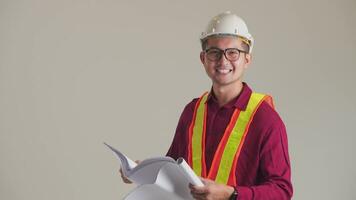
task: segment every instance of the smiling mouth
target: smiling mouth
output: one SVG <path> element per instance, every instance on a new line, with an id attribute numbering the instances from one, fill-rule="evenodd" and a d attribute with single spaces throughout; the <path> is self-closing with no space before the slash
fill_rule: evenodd
<path id="1" fill-rule="evenodd" d="M 221 74 L 227 74 L 233 71 L 231 70 L 233 69 L 216 69 L 216 73 L 217 72 Z"/>

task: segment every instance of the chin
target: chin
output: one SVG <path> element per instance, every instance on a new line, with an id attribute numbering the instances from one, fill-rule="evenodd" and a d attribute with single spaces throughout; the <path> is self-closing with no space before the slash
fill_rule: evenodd
<path id="1" fill-rule="evenodd" d="M 236 84 L 238 81 L 239 83 L 239 79 L 235 80 L 216 80 L 215 79 L 214 84 L 221 86 L 224 86 Z"/>

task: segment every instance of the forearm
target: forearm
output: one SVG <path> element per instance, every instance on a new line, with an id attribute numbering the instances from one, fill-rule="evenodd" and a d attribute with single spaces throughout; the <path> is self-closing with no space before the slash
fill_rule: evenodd
<path id="1" fill-rule="evenodd" d="M 258 167 L 259 171 L 256 176 L 253 182 L 243 182 L 244 186 L 237 186 L 237 190 L 239 194 L 238 200 L 268 200 L 272 199 L 285 200 L 291 199 L 293 194 L 293 189 L 291 181 L 291 168 L 289 159 L 287 137 L 285 128 L 281 120 L 279 125 L 272 126 L 266 134 L 263 142 L 259 156 L 260 158 Z"/>
<path id="2" fill-rule="evenodd" d="M 265 184 L 256 186 L 247 186 L 249 187 L 243 186 L 237 186 L 236 189 L 238 192 L 238 200 L 270 200 L 274 199 L 283 200 L 287 200 L 291 199 L 292 195 L 292 190 L 291 186 L 288 185 L 290 184 L 285 184 L 267 183 L 269 184 Z"/>

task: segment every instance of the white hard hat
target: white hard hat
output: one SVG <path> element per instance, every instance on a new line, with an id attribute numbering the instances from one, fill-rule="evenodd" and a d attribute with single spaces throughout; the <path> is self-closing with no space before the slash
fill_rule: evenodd
<path id="1" fill-rule="evenodd" d="M 249 53 L 251 53 L 254 44 L 254 40 L 252 36 L 248 31 L 248 29 L 246 23 L 241 18 L 236 15 L 231 13 L 230 11 L 226 11 L 212 18 L 205 30 L 202 34 L 200 38 L 202 41 L 206 38 L 213 35 L 233 35 L 241 37 L 247 40 L 245 42 L 249 43 Z"/>

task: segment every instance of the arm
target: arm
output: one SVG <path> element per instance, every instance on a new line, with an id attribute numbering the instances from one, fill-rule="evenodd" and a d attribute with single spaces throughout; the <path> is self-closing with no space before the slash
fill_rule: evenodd
<path id="1" fill-rule="evenodd" d="M 293 191 L 291 181 L 291 170 L 288 152 L 288 146 L 286 130 L 282 121 L 281 123 L 273 126 L 268 130 L 264 138 L 261 147 L 260 156 L 260 164 L 259 171 L 258 184 L 251 186 L 237 186 L 236 188 L 239 194 L 239 200 L 248 200 L 252 199 L 257 200 L 261 199 L 265 200 L 272 199 L 291 199 Z"/>
<path id="2" fill-rule="evenodd" d="M 171 157 L 176 160 L 180 157 L 183 157 L 186 161 L 187 159 L 188 138 L 188 131 L 192 116 L 192 114 L 194 111 L 194 107 L 197 100 L 198 99 L 193 99 L 190 103 L 186 105 L 181 115 L 177 126 L 176 129 L 174 137 L 170 147 L 166 155 Z"/>
<path id="3" fill-rule="evenodd" d="M 259 158 L 260 161 L 259 174 L 256 181 L 257 185 L 247 186 L 237 186 L 236 189 L 238 193 L 237 200 L 263 200 L 276 199 L 280 200 L 287 199 L 291 199 L 292 193 L 292 187 L 290 179 L 290 166 L 288 152 L 286 132 L 282 122 L 283 126 L 271 127 L 264 137 Z M 191 192 L 195 199 L 224 199 L 228 200 L 233 192 L 233 187 L 216 183 L 210 180 L 204 179 L 205 186 L 201 187 L 195 186 L 190 186 Z"/>

